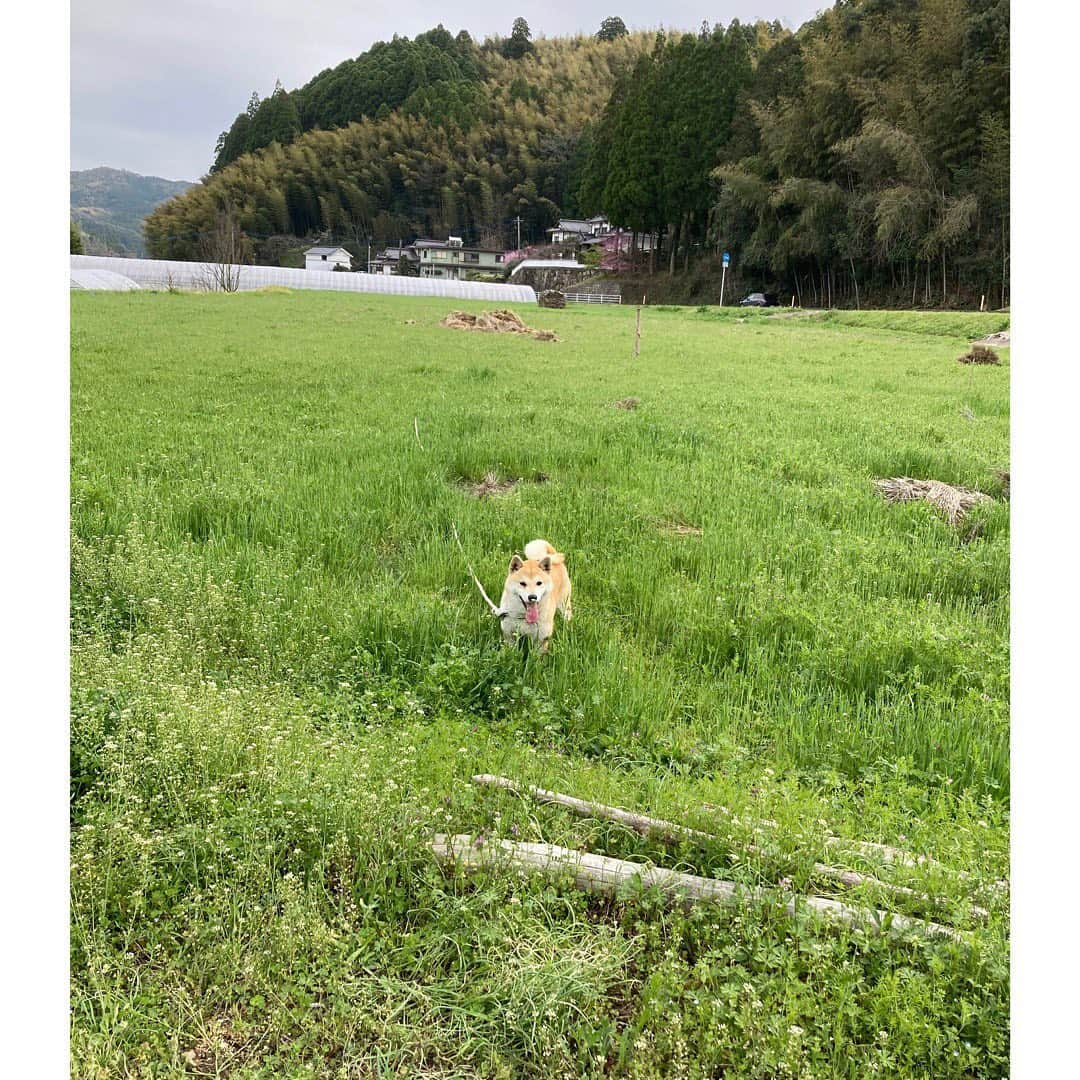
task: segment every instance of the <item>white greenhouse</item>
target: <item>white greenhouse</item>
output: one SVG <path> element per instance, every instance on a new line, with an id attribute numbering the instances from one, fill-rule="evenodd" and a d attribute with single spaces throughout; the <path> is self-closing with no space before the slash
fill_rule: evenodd
<path id="1" fill-rule="evenodd" d="M 139 285 L 129 277 L 108 270 L 77 268 L 73 265 L 71 270 L 70 289 L 91 290 L 120 291 L 139 290 Z"/>
<path id="2" fill-rule="evenodd" d="M 243 265 L 231 267 L 240 291 L 250 291 L 271 286 L 334 291 L 441 297 L 483 301 L 537 303 L 536 293 L 531 286 L 498 284 L 377 274 L 306 270 L 276 267 Z M 222 268 L 207 263 L 76 255 L 71 255 L 72 287 L 118 288 L 117 285 L 88 286 L 75 284 L 76 274 L 84 276 L 87 271 L 102 271 L 125 278 L 139 288 L 148 289 L 214 290 L 214 278 Z"/>

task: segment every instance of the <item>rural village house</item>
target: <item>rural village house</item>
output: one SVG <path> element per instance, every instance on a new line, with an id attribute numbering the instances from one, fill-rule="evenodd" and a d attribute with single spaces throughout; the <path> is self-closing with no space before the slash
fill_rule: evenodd
<path id="1" fill-rule="evenodd" d="M 607 219 L 604 215 L 597 215 L 589 219 L 576 219 L 562 218 L 557 226 L 546 230 L 552 244 L 557 244 L 569 242 L 580 242 L 588 238 L 603 235 L 611 231 L 611 226 Z"/>
<path id="2" fill-rule="evenodd" d="M 404 258 L 412 273 L 418 274 L 420 256 L 415 246 L 411 244 L 399 246 L 389 247 L 370 259 L 367 266 L 368 272 L 386 275 L 399 274 L 400 259 Z"/>
<path id="3" fill-rule="evenodd" d="M 465 280 L 470 270 L 499 274 L 504 268 L 504 252 L 500 250 L 464 246 L 461 237 L 450 236 L 447 241 L 417 239 L 413 246 L 419 254 L 420 276 L 456 280 Z"/>
<path id="4" fill-rule="evenodd" d="M 654 238 L 651 234 L 643 233 L 636 234 L 625 229 L 612 227 L 605 215 L 597 215 L 588 219 L 560 219 L 558 226 L 547 230 L 552 245 L 572 245 L 576 251 L 599 249 L 604 260 L 601 265 L 605 269 L 623 269 L 626 259 L 620 257 L 632 251 L 647 253 L 653 248 Z"/>
<path id="5" fill-rule="evenodd" d="M 305 250 L 305 270 L 313 270 L 332 271 L 339 268 L 346 270 L 352 270 L 352 256 L 344 247 L 316 246 Z"/>

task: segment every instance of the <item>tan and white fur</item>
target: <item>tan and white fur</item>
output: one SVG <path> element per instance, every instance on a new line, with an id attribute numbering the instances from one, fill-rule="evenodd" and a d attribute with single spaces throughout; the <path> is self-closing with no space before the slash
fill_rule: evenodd
<path id="1" fill-rule="evenodd" d="M 565 556 L 545 540 L 537 539 L 525 546 L 524 559 L 515 554 L 511 561 L 499 608 L 502 633 L 508 643 L 525 636 L 546 652 L 553 632 L 555 614 L 557 609 L 567 622 L 572 618 L 571 583 L 565 564 Z"/>

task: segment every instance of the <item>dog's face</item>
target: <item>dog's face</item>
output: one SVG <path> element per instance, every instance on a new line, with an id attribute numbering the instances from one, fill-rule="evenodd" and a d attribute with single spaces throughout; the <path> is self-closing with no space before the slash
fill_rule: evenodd
<path id="1" fill-rule="evenodd" d="M 544 596 L 552 588 L 550 556 L 540 560 L 524 560 L 516 554 L 511 561 L 505 589 L 516 597 L 524 609 L 526 622 L 532 624 L 539 620 L 539 605 Z"/>

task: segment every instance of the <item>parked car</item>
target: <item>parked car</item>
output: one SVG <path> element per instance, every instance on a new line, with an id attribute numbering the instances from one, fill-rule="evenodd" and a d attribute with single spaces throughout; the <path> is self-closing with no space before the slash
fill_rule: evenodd
<path id="1" fill-rule="evenodd" d="M 738 306 L 757 307 L 767 307 L 776 306 L 776 298 L 771 294 L 756 292 L 750 294 L 739 302 Z"/>

